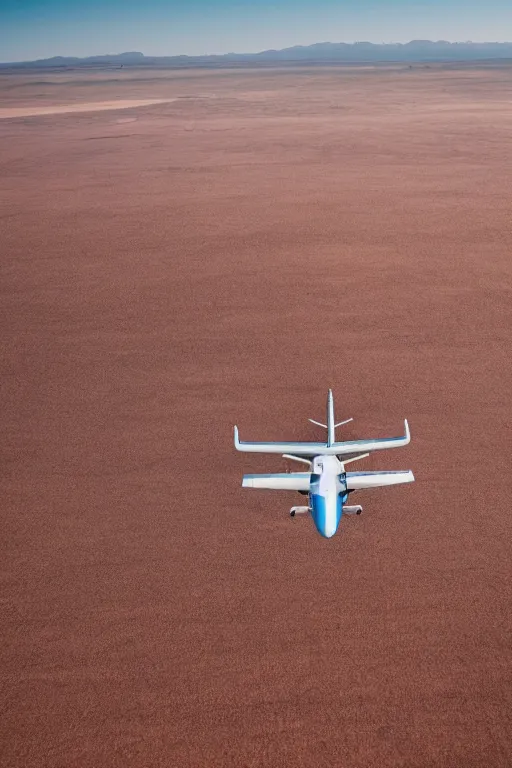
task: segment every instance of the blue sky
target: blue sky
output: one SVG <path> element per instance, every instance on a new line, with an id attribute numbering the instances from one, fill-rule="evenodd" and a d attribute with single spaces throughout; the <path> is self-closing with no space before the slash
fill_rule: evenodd
<path id="1" fill-rule="evenodd" d="M 0 0 L 0 61 L 20 61 L 62 55 L 83 56 L 137 50 L 149 55 L 163 55 L 249 52 L 326 41 L 406 42 L 412 39 L 444 39 L 454 41 L 512 41 L 512 0 L 422 0 L 199 0 L 25 0 Z"/>

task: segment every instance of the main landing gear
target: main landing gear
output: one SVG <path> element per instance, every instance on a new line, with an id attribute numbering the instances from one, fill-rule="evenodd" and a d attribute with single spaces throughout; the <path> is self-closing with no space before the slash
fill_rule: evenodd
<path id="1" fill-rule="evenodd" d="M 297 514 L 306 514 L 311 511 L 309 506 L 293 506 L 290 510 L 290 516 L 293 517 Z"/>
<path id="2" fill-rule="evenodd" d="M 363 509 L 361 505 L 355 505 L 351 506 L 343 506 L 343 514 L 354 515 L 361 515 Z M 308 514 L 312 509 L 308 506 L 293 506 L 290 510 L 290 516 L 294 518 L 296 514 Z"/>
<path id="3" fill-rule="evenodd" d="M 362 513 L 363 509 L 361 505 L 356 505 L 352 506 L 343 506 L 343 514 L 350 514 L 348 515 L 354 514 L 359 515 Z"/>

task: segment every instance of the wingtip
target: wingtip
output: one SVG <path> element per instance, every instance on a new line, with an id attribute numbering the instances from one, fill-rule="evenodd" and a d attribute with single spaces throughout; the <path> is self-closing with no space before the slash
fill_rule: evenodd
<path id="1" fill-rule="evenodd" d="M 407 419 L 404 419 L 405 431 L 405 435 L 407 439 L 407 443 L 408 441 L 409 443 L 411 438 L 409 425 Z"/>
<path id="2" fill-rule="evenodd" d="M 239 435 L 238 428 L 235 424 L 234 429 L 234 444 L 237 449 L 239 448 Z"/>

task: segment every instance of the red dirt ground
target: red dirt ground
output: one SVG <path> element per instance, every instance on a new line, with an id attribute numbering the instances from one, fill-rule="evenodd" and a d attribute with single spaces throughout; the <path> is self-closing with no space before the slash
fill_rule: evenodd
<path id="1" fill-rule="evenodd" d="M 0 121 L 3 344 L 2 641 L 2 767 L 248 767 L 439 768 L 512 766 L 510 391 L 512 363 L 511 71 L 342 68 L 278 71 L 27 74 L 0 77 L 3 109 L 136 99 L 178 99 L 135 109 L 9 119 Z M 238 455 L 232 447 L 232 425 L 238 422 L 243 439 L 309 439 L 319 435 L 306 418 L 322 418 L 327 387 L 334 387 L 339 418 L 355 417 L 346 438 L 400 434 L 403 417 L 409 417 L 413 440 L 409 448 L 372 457 L 366 468 L 413 468 L 416 484 L 355 497 L 366 505 L 363 517 L 344 520 L 335 539 L 322 540 L 309 519 L 290 519 L 286 510 L 301 497 L 240 489 L 243 471 L 283 471 L 284 459 Z"/>

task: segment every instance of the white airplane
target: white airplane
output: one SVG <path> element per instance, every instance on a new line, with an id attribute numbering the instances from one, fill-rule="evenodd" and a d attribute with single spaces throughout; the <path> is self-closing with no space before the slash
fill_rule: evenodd
<path id="1" fill-rule="evenodd" d="M 316 425 L 327 429 L 327 443 L 273 442 L 245 442 L 239 440 L 238 428 L 234 426 L 234 441 L 236 450 L 245 452 L 282 454 L 284 458 L 304 463 L 310 468 L 308 472 L 244 475 L 242 487 L 275 490 L 295 490 L 309 497 L 309 506 L 295 506 L 291 508 L 290 515 L 311 513 L 317 530 L 323 537 L 330 538 L 336 533 L 343 514 L 361 514 L 362 506 L 346 506 L 349 493 L 353 491 L 414 482 L 413 471 L 390 471 L 346 472 L 345 465 L 367 457 L 373 451 L 404 446 L 410 443 L 410 433 L 407 420 L 405 420 L 405 433 L 403 437 L 336 442 L 335 429 L 351 421 L 351 418 L 335 424 L 333 394 L 329 389 L 327 400 L 327 424 L 309 420 Z"/>

